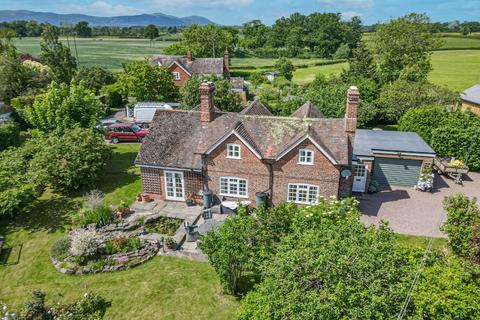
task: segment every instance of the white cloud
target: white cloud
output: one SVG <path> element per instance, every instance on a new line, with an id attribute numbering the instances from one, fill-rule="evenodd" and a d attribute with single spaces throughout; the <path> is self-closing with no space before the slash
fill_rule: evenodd
<path id="1" fill-rule="evenodd" d="M 240 6 L 244 6 L 252 4 L 256 0 L 144 0 L 142 1 L 152 6 L 158 6 L 158 10 L 162 11 L 161 10 L 162 7 L 174 8 L 185 7 L 221 7 L 234 8 Z"/>
<path id="2" fill-rule="evenodd" d="M 318 0 L 320 3 L 328 5 L 338 5 L 346 7 L 359 8 L 370 8 L 374 6 L 374 0 Z"/>
<path id="3" fill-rule="evenodd" d="M 347 12 L 342 12 L 341 15 L 343 20 L 349 20 L 354 17 L 362 17 L 362 14 L 358 12 L 352 11 L 345 11 Z"/>
<path id="4" fill-rule="evenodd" d="M 140 9 L 132 7 L 119 4 L 111 4 L 107 2 L 103 1 L 97 1 L 89 4 L 81 5 L 75 4 L 67 6 L 64 11 L 93 15 L 98 16 L 108 16 L 129 15 L 133 15 L 143 13 L 144 11 Z"/>

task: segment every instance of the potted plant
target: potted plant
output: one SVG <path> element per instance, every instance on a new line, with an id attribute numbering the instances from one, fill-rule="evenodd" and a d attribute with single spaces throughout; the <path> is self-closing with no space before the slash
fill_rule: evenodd
<path id="1" fill-rule="evenodd" d="M 368 193 L 373 194 L 373 193 L 377 193 L 379 190 L 379 183 L 377 181 L 373 180 L 371 181 L 370 182 L 368 188 Z"/>
<path id="2" fill-rule="evenodd" d="M 165 242 L 165 247 L 170 250 L 174 249 L 176 245 L 176 244 L 175 240 L 171 237 L 167 237 L 166 239 L 165 237 L 164 244 Z"/>
<path id="3" fill-rule="evenodd" d="M 141 202 L 142 200 L 142 195 L 140 194 L 138 194 L 136 198 L 137 202 Z"/>
<path id="4" fill-rule="evenodd" d="M 128 205 L 123 201 L 122 201 L 118 207 L 116 209 L 116 213 L 117 217 L 121 219 L 123 218 L 130 213 L 130 209 Z"/>
<path id="5" fill-rule="evenodd" d="M 186 205 L 190 207 L 195 206 L 195 198 L 193 194 L 188 194 L 185 199 Z"/>
<path id="6" fill-rule="evenodd" d="M 420 175 L 419 180 L 414 188 L 417 190 L 424 191 L 430 191 L 433 189 L 434 179 L 434 175 L 431 166 L 424 166 Z"/>
<path id="7" fill-rule="evenodd" d="M 145 202 L 150 202 L 151 200 L 150 196 L 147 194 L 142 194 L 142 201 Z"/>

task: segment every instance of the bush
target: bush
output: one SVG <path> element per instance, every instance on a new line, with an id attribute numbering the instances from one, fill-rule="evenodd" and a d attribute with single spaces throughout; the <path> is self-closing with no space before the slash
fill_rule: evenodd
<path id="1" fill-rule="evenodd" d="M 445 198 L 443 205 L 447 213 L 447 220 L 442 227 L 442 229 L 448 236 L 448 243 L 453 253 L 463 258 L 472 259 L 480 263 L 480 210 L 476 198 L 470 199 L 462 194 L 458 194 Z"/>
<path id="2" fill-rule="evenodd" d="M 108 108 L 117 108 L 123 106 L 125 103 L 126 99 L 123 94 L 122 91 L 121 87 L 117 84 L 111 84 L 113 85 L 108 85 L 103 87 L 101 91 L 105 96 L 105 103 Z"/>
<path id="3" fill-rule="evenodd" d="M 91 90 L 96 94 L 99 94 L 101 88 L 106 85 L 110 85 L 114 83 L 116 79 L 114 74 L 110 71 L 102 67 L 96 66 L 91 67 L 83 67 L 78 70 L 74 77 L 74 82 L 77 83 L 84 81 L 87 88 Z"/>
<path id="4" fill-rule="evenodd" d="M 15 122 L 9 121 L 11 122 L 1 123 L 0 121 L 0 152 L 9 147 L 15 146 L 19 146 L 18 145 L 20 141 L 20 130 L 19 125 Z"/>
<path id="5" fill-rule="evenodd" d="M 111 148 L 105 144 L 103 137 L 91 130 L 77 128 L 66 130 L 62 136 L 50 135 L 41 141 L 43 145 L 37 153 L 31 163 L 31 166 L 43 183 L 48 184 L 56 191 L 65 192 L 70 192 L 85 186 L 90 186 L 98 179 L 112 154 Z"/>
<path id="6" fill-rule="evenodd" d="M 80 258 L 84 260 L 96 254 L 98 249 L 98 235 L 95 230 L 81 229 L 75 229 L 70 234 L 70 249 L 69 251 L 72 256 Z"/>
<path id="7" fill-rule="evenodd" d="M 84 225 L 95 224 L 100 227 L 108 225 L 114 222 L 115 216 L 112 211 L 112 209 L 107 206 L 104 206 L 93 209 L 89 209 L 84 211 L 85 212 L 80 213 L 79 224 L 83 226 Z"/>
<path id="8" fill-rule="evenodd" d="M 70 239 L 67 237 L 62 237 L 53 243 L 51 251 L 51 256 L 56 259 L 59 260 L 64 260 L 70 256 Z"/>

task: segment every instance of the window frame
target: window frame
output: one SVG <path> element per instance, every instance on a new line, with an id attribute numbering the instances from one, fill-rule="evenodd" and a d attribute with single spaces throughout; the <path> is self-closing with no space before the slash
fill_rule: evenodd
<path id="1" fill-rule="evenodd" d="M 307 205 L 318 204 L 319 197 L 320 193 L 320 186 L 311 184 L 301 183 L 289 183 L 287 187 L 287 202 L 294 202 L 292 203 Z M 299 201 L 299 187 L 307 188 L 306 201 Z M 309 202 L 308 200 L 311 196 L 310 191 L 311 193 L 311 188 L 316 188 L 316 194 L 314 195 L 316 200 L 313 202 Z M 292 187 L 294 186 L 296 187 L 295 194 L 295 199 L 291 199 L 291 187 Z"/>
<path id="2" fill-rule="evenodd" d="M 226 158 L 229 159 L 241 159 L 241 146 L 240 144 L 230 143 L 226 145 L 227 154 Z M 238 147 L 238 156 L 235 156 L 236 151 L 234 149 L 233 151 L 233 155 L 230 155 L 230 149 L 231 147 L 236 148 L 234 147 Z"/>
<path id="3" fill-rule="evenodd" d="M 314 151 L 311 149 L 305 148 L 303 148 L 299 150 L 298 164 L 303 165 L 314 165 Z M 306 161 L 302 161 L 302 158 L 307 159 L 307 157 L 306 155 L 302 155 L 302 153 L 308 153 L 306 152 L 310 153 L 310 156 L 308 156 L 312 159 L 308 162 Z"/>
<path id="4" fill-rule="evenodd" d="M 172 72 L 172 73 L 174 77 L 173 77 L 175 81 L 177 81 L 181 80 L 181 76 L 180 72 L 176 71 Z"/>
<path id="5" fill-rule="evenodd" d="M 223 176 L 219 178 L 219 194 L 222 196 L 232 197 L 239 198 L 248 198 L 248 179 L 246 178 L 234 177 L 227 176 Z M 245 193 L 244 195 L 240 194 L 240 181 L 244 181 L 245 183 Z M 236 180 L 236 187 L 237 193 L 231 193 L 231 187 L 229 186 L 233 185 L 233 184 L 232 180 Z M 223 184 L 222 180 L 227 178 L 226 192 L 224 192 Z"/>

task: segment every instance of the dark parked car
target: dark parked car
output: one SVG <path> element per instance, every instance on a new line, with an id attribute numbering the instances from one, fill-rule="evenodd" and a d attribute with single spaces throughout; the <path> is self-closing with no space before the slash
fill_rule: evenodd
<path id="1" fill-rule="evenodd" d="M 110 125 L 105 133 L 105 137 L 113 143 L 115 144 L 121 141 L 130 142 L 142 142 L 145 137 L 148 133 L 148 129 L 144 129 L 135 124 L 125 123 L 115 123 L 117 124 Z"/>

